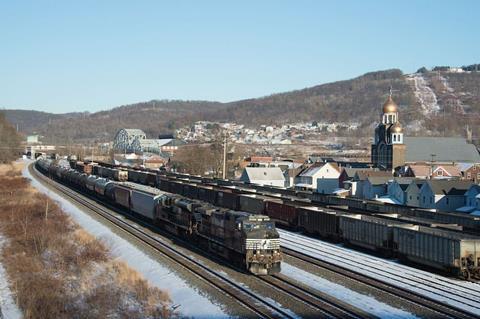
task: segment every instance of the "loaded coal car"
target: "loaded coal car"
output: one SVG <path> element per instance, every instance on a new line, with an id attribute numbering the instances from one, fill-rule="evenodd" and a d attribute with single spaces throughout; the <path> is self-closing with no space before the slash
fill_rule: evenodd
<path id="1" fill-rule="evenodd" d="M 400 225 L 413 225 L 402 222 L 390 220 L 367 215 L 356 214 L 354 215 L 343 215 L 339 216 L 339 232 L 345 242 L 353 245 L 374 251 L 386 256 L 393 256 L 393 227 Z"/>
<path id="2" fill-rule="evenodd" d="M 401 259 L 409 261 L 445 272 L 466 279 L 480 279 L 480 237 L 452 231 L 415 225 L 416 226 L 394 226 L 393 231 L 394 249 L 396 253 Z"/>
<path id="3" fill-rule="evenodd" d="M 428 209 L 424 209 L 416 208 L 417 209 L 412 209 L 407 212 L 407 215 L 439 222 L 449 224 L 457 224 L 463 226 L 464 230 L 467 230 L 477 235 L 480 235 L 480 216 L 474 216 L 469 214 L 463 213 L 450 212 L 434 211 Z"/>
<path id="4" fill-rule="evenodd" d="M 376 214 L 372 215 L 382 218 L 404 222 L 427 227 L 438 228 L 446 229 L 456 231 L 463 231 L 463 226 L 455 224 L 442 223 L 426 219 L 416 217 L 406 216 L 399 214 L 393 213 L 395 214 Z"/>
<path id="5" fill-rule="evenodd" d="M 252 213 L 257 214 L 264 214 L 265 210 L 265 202 L 267 198 L 267 197 L 259 195 L 253 194 L 240 194 L 239 197 L 239 202 L 240 210 L 243 211 Z"/>
<path id="6" fill-rule="evenodd" d="M 311 206 L 297 207 L 298 221 L 298 227 L 302 232 L 331 240 L 337 242 L 341 241 L 342 239 L 339 232 L 340 216 L 346 215 L 344 213 L 329 209 Z"/>
<path id="7" fill-rule="evenodd" d="M 239 194 L 235 193 L 235 189 L 217 189 L 216 192 L 216 199 L 215 203 L 216 205 L 234 210 L 239 210 Z"/>
<path id="8" fill-rule="evenodd" d="M 211 186 L 204 186 L 200 185 L 199 187 L 198 185 L 198 199 L 202 201 L 209 202 L 207 203 L 215 204 L 216 200 L 216 193 L 215 189 Z"/>
<path id="9" fill-rule="evenodd" d="M 154 186 L 156 185 L 156 174 L 144 171 L 136 170 L 128 170 L 128 175 L 127 177 L 129 182 L 133 182 L 145 185 Z"/>
<path id="10" fill-rule="evenodd" d="M 286 201 L 278 199 L 267 199 L 265 202 L 265 214 L 269 216 L 273 220 L 287 227 L 296 228 L 298 224 L 298 213 L 295 205 L 290 201 Z"/>

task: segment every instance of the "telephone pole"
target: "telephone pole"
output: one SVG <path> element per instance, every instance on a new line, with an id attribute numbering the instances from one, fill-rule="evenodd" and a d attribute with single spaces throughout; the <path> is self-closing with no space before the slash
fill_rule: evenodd
<path id="1" fill-rule="evenodd" d="M 224 134 L 224 144 L 223 161 L 223 168 L 222 175 L 223 179 L 226 179 L 226 169 L 227 163 L 226 159 L 227 153 L 227 134 Z"/>

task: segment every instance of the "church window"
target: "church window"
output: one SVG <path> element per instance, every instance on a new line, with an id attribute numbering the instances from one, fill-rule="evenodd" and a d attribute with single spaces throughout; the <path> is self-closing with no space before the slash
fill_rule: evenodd
<path id="1" fill-rule="evenodd" d="M 396 142 L 396 134 L 393 134 L 393 141 Z"/>

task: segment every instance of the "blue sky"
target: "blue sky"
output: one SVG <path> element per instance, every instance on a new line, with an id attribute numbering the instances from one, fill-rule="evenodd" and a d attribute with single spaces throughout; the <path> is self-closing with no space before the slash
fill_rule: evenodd
<path id="1" fill-rule="evenodd" d="M 480 1 L 230 1 L 20 1 L 0 1 L 0 108 L 32 109 L 59 113 L 75 111 L 95 111 L 125 104 L 154 99 L 194 99 L 228 101 L 261 96 L 349 78 L 380 69 L 399 68 L 405 72 L 413 72 L 421 66 L 480 64 L 479 18 Z"/>

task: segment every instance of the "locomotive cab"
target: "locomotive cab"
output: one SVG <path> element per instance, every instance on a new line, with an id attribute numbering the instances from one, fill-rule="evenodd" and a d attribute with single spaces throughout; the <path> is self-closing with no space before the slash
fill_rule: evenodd
<path id="1" fill-rule="evenodd" d="M 280 238 L 274 223 L 268 216 L 260 215 L 250 215 L 237 223 L 238 229 L 242 232 L 245 239 L 245 250 L 246 256 L 245 260 L 247 268 L 250 272 L 259 275 L 266 275 L 280 272 L 281 268 Z"/>

